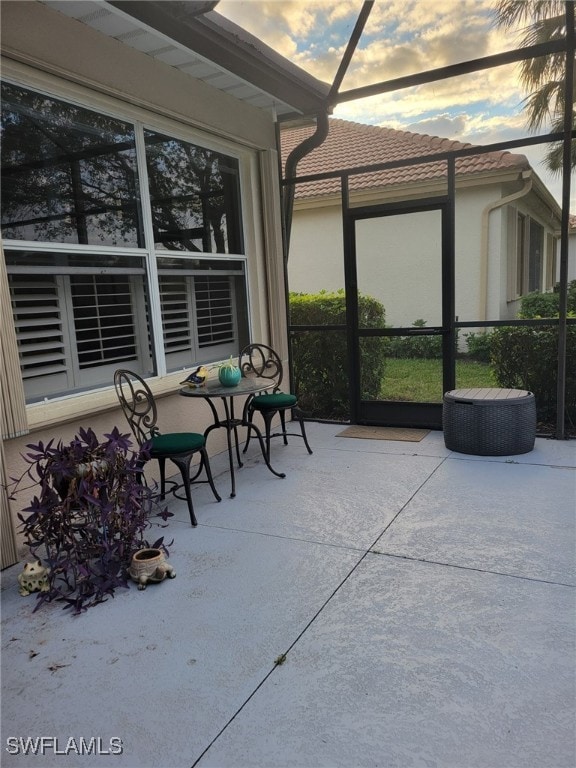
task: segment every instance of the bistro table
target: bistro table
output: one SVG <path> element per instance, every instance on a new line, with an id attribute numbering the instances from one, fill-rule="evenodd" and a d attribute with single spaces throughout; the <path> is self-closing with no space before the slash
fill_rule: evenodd
<path id="1" fill-rule="evenodd" d="M 243 407 L 242 418 L 236 418 L 234 404 L 235 397 L 248 396 L 274 387 L 274 382 L 268 379 L 258 378 L 242 378 L 236 386 L 224 386 L 217 380 L 208 381 L 205 385 L 194 387 L 185 386 L 179 390 L 179 394 L 185 397 L 202 398 L 207 401 L 213 413 L 214 423 L 204 431 L 205 439 L 213 429 L 225 428 L 227 432 L 227 441 L 231 481 L 231 497 L 235 497 L 235 479 L 232 438 L 234 432 L 234 441 L 238 466 L 243 466 L 240 456 L 238 437 L 238 427 L 247 427 L 249 436 L 252 429 L 258 438 L 265 463 L 269 470 L 278 477 L 285 478 L 285 474 L 277 472 L 271 465 L 265 449 L 265 445 L 261 432 L 246 416 L 246 409 Z M 220 418 L 213 400 L 218 398 L 222 400 L 224 408 L 225 418 Z"/>

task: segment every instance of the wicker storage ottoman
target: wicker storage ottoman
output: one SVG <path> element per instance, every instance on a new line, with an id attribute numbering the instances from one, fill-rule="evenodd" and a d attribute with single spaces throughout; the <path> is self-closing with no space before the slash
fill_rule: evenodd
<path id="1" fill-rule="evenodd" d="M 443 425 L 445 444 L 448 449 L 467 454 L 484 455 L 514 455 L 530 452 L 534 447 L 536 432 L 536 409 L 534 396 L 531 392 L 515 389 L 478 388 L 455 390 L 445 393 L 443 401 Z"/>

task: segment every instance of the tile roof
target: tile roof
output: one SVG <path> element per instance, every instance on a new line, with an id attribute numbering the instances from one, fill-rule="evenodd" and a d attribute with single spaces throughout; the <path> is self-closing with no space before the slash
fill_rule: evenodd
<path id="1" fill-rule="evenodd" d="M 302 159 L 297 166 L 297 176 L 310 175 L 375 164 L 409 159 L 424 155 L 430 155 L 472 147 L 473 145 L 443 138 L 332 118 L 329 121 L 329 133 L 324 143 Z M 363 190 L 393 185 L 401 185 L 438 179 L 446 176 L 446 163 L 441 161 L 389 169 L 350 177 L 350 189 Z M 460 158 L 456 162 L 457 176 L 472 176 L 491 172 L 511 170 L 521 171 L 530 167 L 528 160 L 524 155 L 505 152 L 493 152 Z M 338 177 L 296 185 L 296 197 L 315 197 L 337 193 L 341 190 Z M 284 165 L 291 151 L 315 131 L 312 126 L 281 130 L 282 161 Z"/>

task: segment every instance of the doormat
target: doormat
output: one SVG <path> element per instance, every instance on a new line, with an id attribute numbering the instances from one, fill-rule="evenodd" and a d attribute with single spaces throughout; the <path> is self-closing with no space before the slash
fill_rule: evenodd
<path id="1" fill-rule="evenodd" d="M 385 440 L 400 441 L 419 442 L 428 434 L 430 430 L 405 428 L 365 426 L 355 425 L 347 428 L 335 436 L 340 437 Z"/>

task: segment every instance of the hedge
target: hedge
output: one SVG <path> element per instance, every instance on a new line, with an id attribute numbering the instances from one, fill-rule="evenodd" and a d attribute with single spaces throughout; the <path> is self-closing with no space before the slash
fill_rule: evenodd
<path id="1" fill-rule="evenodd" d="M 295 392 L 298 396 L 300 406 L 306 416 L 321 419 L 346 420 L 350 419 L 348 354 L 346 331 L 292 331 L 291 336 L 292 362 Z M 330 293 L 325 291 L 315 294 L 290 293 L 290 325 L 346 325 L 346 298 L 343 290 Z M 385 367 L 387 338 L 361 338 L 362 374 L 362 396 L 368 399 L 378 398 Z M 358 309 L 360 328 L 383 328 L 385 324 L 385 310 L 383 305 L 373 297 L 360 295 Z"/>
<path id="2" fill-rule="evenodd" d="M 539 421 L 544 422 L 556 421 L 557 404 L 558 326 L 530 327 L 498 327 L 490 335 L 490 360 L 499 385 L 503 387 L 524 389 L 534 393 Z M 567 423 L 574 425 L 576 421 L 576 326 L 568 324 L 566 343 L 566 384 L 565 413 Z M 522 298 L 519 317 L 525 319 L 558 316 L 558 293 L 532 293 Z M 576 313 L 576 281 L 571 281 L 568 291 L 568 310 L 570 314 Z"/>

